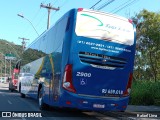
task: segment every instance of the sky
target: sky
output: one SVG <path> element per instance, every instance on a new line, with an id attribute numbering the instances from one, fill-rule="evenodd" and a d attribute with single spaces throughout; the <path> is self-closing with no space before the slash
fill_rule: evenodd
<path id="1" fill-rule="evenodd" d="M 50 18 L 50 26 L 53 26 L 57 20 L 61 17 L 68 11 L 73 8 L 86 8 L 88 9 L 100 0 L 0 0 L 0 39 L 4 39 L 8 41 L 13 42 L 16 44 L 21 45 L 22 40 L 18 38 L 25 38 L 30 40 L 26 40 L 27 44 L 27 46 L 32 43 L 35 39 L 47 29 L 47 18 L 48 14 L 47 9 L 43 8 L 39 8 L 42 2 L 44 5 L 51 3 L 52 7 L 56 7 L 55 8 L 59 7 L 61 9 L 58 11 L 51 11 Z M 160 0 L 115 0 L 113 2 L 102 9 L 99 11 L 109 12 L 128 18 L 129 18 L 140 12 L 141 10 L 146 9 L 149 11 L 156 12 L 160 12 Z M 103 4 L 108 1 L 112 1 L 110 0 L 102 0 L 99 4 L 94 7 L 94 9 L 98 9 Z M 131 4 L 121 9 L 125 4 L 123 3 L 130 3 Z M 26 19 L 20 17 L 16 14 L 22 14 Z M 130 2 L 132 2 L 132 1 L 136 1 L 132 3 Z"/>

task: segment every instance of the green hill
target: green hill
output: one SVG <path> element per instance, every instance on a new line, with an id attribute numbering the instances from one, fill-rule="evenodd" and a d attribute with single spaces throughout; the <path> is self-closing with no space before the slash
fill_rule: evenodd
<path id="1" fill-rule="evenodd" d="M 16 63 L 19 58 L 17 58 L 22 56 L 22 46 L 18 45 L 15 44 L 6 40 L 0 39 L 0 76 L 4 76 L 5 72 L 5 64 L 6 62 L 6 72 L 7 76 L 10 75 L 10 74 L 14 67 Z M 5 55 L 7 54 L 12 54 L 18 59 L 16 60 L 11 60 L 13 61 L 7 60 L 5 62 L 4 56 Z"/>
<path id="2" fill-rule="evenodd" d="M 0 52 L 4 54 L 11 53 L 13 54 L 17 57 L 16 53 L 17 54 L 20 56 L 22 55 L 22 49 L 23 51 L 22 46 L 18 45 L 15 44 L 6 40 L 0 39 Z"/>
<path id="3" fill-rule="evenodd" d="M 21 65 L 23 65 L 42 57 L 46 55 L 46 54 L 41 51 L 39 51 L 35 49 L 31 49 L 31 48 L 24 52 L 21 45 L 17 45 L 13 43 L 6 40 L 0 39 L 0 76 L 3 75 L 4 75 L 5 71 L 5 62 L 4 55 L 6 54 L 10 54 L 14 55 L 17 59 L 18 60 L 12 60 L 11 63 L 11 68 L 10 65 L 10 60 L 6 60 L 6 73 L 9 74 L 10 74 L 10 70 L 14 70 L 13 69 L 15 66 L 17 62 L 17 61 L 21 59 L 22 61 L 21 60 Z"/>

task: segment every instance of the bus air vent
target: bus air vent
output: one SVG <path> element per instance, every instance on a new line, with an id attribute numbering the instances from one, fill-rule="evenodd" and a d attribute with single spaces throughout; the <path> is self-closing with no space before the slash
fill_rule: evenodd
<path id="1" fill-rule="evenodd" d="M 79 52 L 79 57 L 81 62 L 87 64 L 98 66 L 108 67 L 115 68 L 119 68 L 123 69 L 124 68 L 126 63 L 127 63 L 127 60 L 123 58 L 116 57 L 100 54 L 93 53 L 87 52 Z"/>

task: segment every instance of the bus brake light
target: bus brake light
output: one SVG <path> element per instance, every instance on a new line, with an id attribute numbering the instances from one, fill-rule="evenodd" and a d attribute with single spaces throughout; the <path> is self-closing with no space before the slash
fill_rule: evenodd
<path id="1" fill-rule="evenodd" d="M 127 87 L 123 95 L 124 96 L 128 96 L 130 94 L 131 90 L 132 81 L 133 75 L 131 72 L 129 78 L 128 82 Z"/>
<path id="2" fill-rule="evenodd" d="M 62 87 L 67 90 L 71 92 L 74 92 L 75 94 L 76 91 L 73 85 L 72 80 L 72 66 L 73 65 L 70 64 L 66 65 L 65 72 L 64 74 Z"/>

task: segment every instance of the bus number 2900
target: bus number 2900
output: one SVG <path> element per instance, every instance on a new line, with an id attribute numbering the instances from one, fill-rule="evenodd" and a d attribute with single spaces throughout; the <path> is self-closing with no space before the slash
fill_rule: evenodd
<path id="1" fill-rule="evenodd" d="M 91 77 L 91 73 L 79 72 L 77 72 L 76 76 L 85 77 Z"/>

